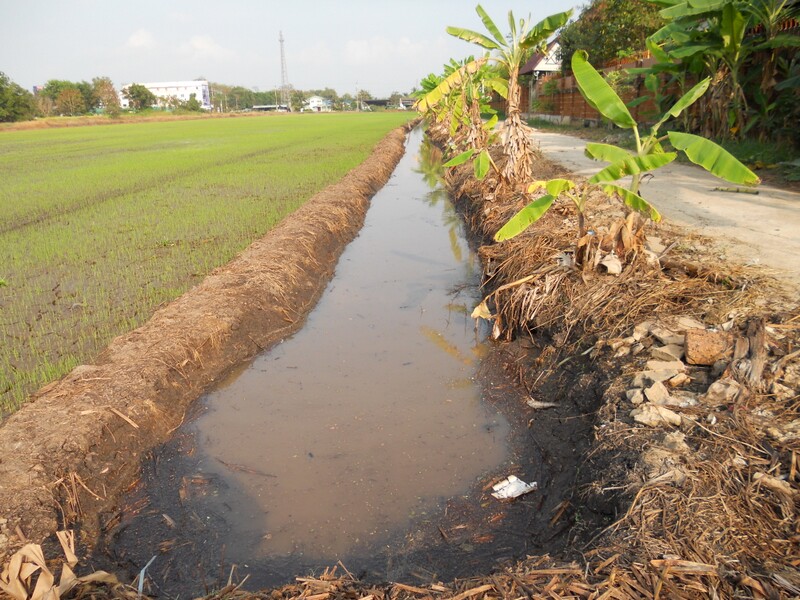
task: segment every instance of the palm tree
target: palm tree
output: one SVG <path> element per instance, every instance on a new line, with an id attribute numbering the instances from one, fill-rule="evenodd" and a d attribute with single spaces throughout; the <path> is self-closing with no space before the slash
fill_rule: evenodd
<path id="1" fill-rule="evenodd" d="M 531 28 L 527 19 L 521 19 L 517 25 L 513 12 L 509 11 L 508 20 L 511 33 L 505 38 L 493 21 L 479 4 L 476 10 L 486 28 L 492 37 L 466 29 L 454 27 L 446 28 L 449 34 L 469 42 L 474 43 L 493 53 L 489 56 L 489 60 L 494 62 L 507 74 L 506 113 L 505 127 L 502 136 L 503 152 L 507 159 L 502 172 L 504 180 L 515 183 L 523 183 L 531 179 L 531 166 L 535 151 L 529 128 L 522 121 L 520 111 L 521 89 L 519 83 L 519 70 L 523 63 L 534 50 L 542 50 L 548 38 L 570 18 L 572 10 L 549 16 Z"/>

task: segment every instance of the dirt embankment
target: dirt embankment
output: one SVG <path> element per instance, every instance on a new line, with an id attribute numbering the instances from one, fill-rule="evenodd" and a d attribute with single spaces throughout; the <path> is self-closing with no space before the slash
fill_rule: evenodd
<path id="1" fill-rule="evenodd" d="M 402 154 L 409 125 L 386 135 L 367 160 L 336 184 L 328 187 L 226 266 L 217 269 L 199 285 L 154 314 L 146 325 L 113 341 L 94 364 L 81 366 L 59 381 L 40 390 L 28 404 L 0 425 L 0 561 L 27 541 L 52 540 L 57 529 L 78 524 L 89 544 L 97 532 L 96 515 L 135 479 L 142 453 L 164 441 L 182 422 L 187 408 L 207 387 L 233 367 L 297 330 L 329 281 L 340 253 L 361 228 L 371 196 L 386 183 Z"/>

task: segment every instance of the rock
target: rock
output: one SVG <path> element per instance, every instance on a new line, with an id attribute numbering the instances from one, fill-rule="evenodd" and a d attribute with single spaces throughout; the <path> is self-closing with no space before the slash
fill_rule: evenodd
<path id="1" fill-rule="evenodd" d="M 648 401 L 654 404 L 658 404 L 660 405 L 667 404 L 670 397 L 669 392 L 662 382 L 656 382 L 652 385 L 644 390 L 644 394 Z"/>
<path id="2" fill-rule="evenodd" d="M 635 326 L 633 331 L 632 336 L 636 341 L 640 341 L 649 334 L 653 325 L 650 321 L 645 321 Z"/>
<path id="3" fill-rule="evenodd" d="M 651 356 L 655 359 L 666 361 L 680 361 L 684 354 L 684 350 L 682 346 L 675 344 L 671 344 L 664 346 L 651 348 Z"/>
<path id="4" fill-rule="evenodd" d="M 657 382 L 662 382 L 674 377 L 677 373 L 677 371 L 673 369 L 669 369 L 665 370 L 648 370 L 637 373 L 634 377 L 632 383 L 632 387 L 644 388 L 648 387 Z"/>
<path id="5" fill-rule="evenodd" d="M 635 356 L 642 352 L 643 348 L 644 350 L 644 345 L 641 343 L 637 342 L 631 346 L 631 354 Z"/>
<path id="6" fill-rule="evenodd" d="M 703 397 L 703 401 L 710 404 L 728 404 L 733 402 L 739 394 L 741 389 L 740 384 L 732 379 L 726 378 L 714 382 L 708 389 Z"/>
<path id="7" fill-rule="evenodd" d="M 670 328 L 675 330 L 678 333 L 684 333 L 690 329 L 705 329 L 705 325 L 695 318 L 688 316 L 680 316 L 670 321 Z"/>
<path id="8" fill-rule="evenodd" d="M 677 374 L 684 372 L 686 368 L 685 364 L 681 361 L 674 361 L 650 360 L 646 362 L 646 369 L 649 371 L 673 371 Z"/>
<path id="9" fill-rule="evenodd" d="M 684 373 L 679 373 L 667 381 L 667 385 L 671 388 L 676 388 L 686 384 L 692 381 L 690 377 Z"/>
<path id="10" fill-rule="evenodd" d="M 650 330 L 651 335 L 664 345 L 668 345 L 672 344 L 679 345 L 684 345 L 684 334 L 679 334 L 672 330 L 661 326 L 653 326 Z"/>
<path id="11" fill-rule="evenodd" d="M 644 399 L 643 390 L 638 388 L 633 388 L 626 391 L 626 398 L 633 404 L 637 406 L 643 403 Z"/>
<path id="12" fill-rule="evenodd" d="M 666 404 L 669 406 L 673 406 L 681 408 L 687 408 L 697 406 L 698 402 L 696 395 L 685 391 L 680 391 L 670 395 L 670 396 Z"/>
<path id="13" fill-rule="evenodd" d="M 667 425 L 673 425 L 677 426 L 681 424 L 681 417 L 676 413 L 666 407 L 647 403 L 631 411 L 630 416 L 637 422 L 652 427 Z"/>
<path id="14" fill-rule="evenodd" d="M 626 356 L 631 353 L 631 348 L 632 347 L 625 345 L 619 348 L 614 354 L 614 358 L 620 358 Z"/>
<path id="15" fill-rule="evenodd" d="M 686 362 L 693 365 L 703 365 L 708 366 L 712 365 L 719 359 L 728 352 L 731 347 L 731 336 L 724 332 L 715 332 L 697 329 L 688 329 L 685 335 L 685 350 Z"/>
<path id="16" fill-rule="evenodd" d="M 666 250 L 666 246 L 662 243 L 661 238 L 653 236 L 647 238 L 647 240 L 645 244 L 645 248 L 651 252 L 656 254 L 660 254 Z"/>
<path id="17" fill-rule="evenodd" d="M 685 440 L 685 435 L 681 432 L 676 431 L 666 434 L 662 443 L 663 447 L 673 452 L 681 454 L 690 454 L 690 449 Z"/>

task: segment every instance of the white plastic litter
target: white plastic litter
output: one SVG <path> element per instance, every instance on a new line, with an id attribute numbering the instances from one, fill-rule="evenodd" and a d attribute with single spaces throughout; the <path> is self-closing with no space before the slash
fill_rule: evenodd
<path id="1" fill-rule="evenodd" d="M 527 483 L 519 479 L 515 475 L 511 475 L 493 486 L 492 496 L 498 499 L 513 499 L 538 489 L 538 482 Z"/>

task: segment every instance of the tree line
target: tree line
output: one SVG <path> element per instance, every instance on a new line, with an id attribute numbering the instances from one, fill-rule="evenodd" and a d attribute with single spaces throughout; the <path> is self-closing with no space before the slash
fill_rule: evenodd
<path id="1" fill-rule="evenodd" d="M 72 116 L 100 113 L 115 117 L 123 111 L 120 105 L 118 92 L 110 78 L 103 76 L 88 81 L 48 80 L 35 94 L 25 89 L 0 72 L 0 122 L 13 122 L 57 115 Z M 280 90 L 259 91 L 240 86 L 210 82 L 211 101 L 214 112 L 232 112 L 246 110 L 259 105 L 276 105 L 280 103 Z M 159 99 L 142 84 L 134 83 L 124 89 L 123 93 L 133 111 L 146 110 L 157 105 L 166 110 L 201 111 L 202 107 L 197 97 L 182 101 L 176 97 Z M 329 101 L 333 110 L 353 110 L 359 108 L 362 103 L 373 98 L 369 91 L 362 89 L 353 94 L 347 93 L 340 95 L 332 88 L 304 90 L 290 89 L 290 103 L 293 110 L 299 110 L 310 96 L 319 96 Z M 389 106 L 396 106 L 406 94 L 394 91 L 389 99 Z"/>

